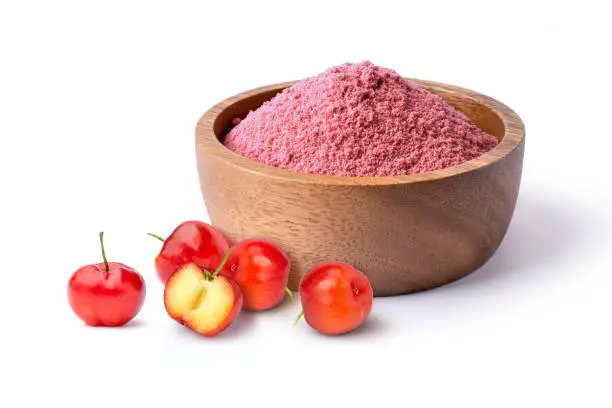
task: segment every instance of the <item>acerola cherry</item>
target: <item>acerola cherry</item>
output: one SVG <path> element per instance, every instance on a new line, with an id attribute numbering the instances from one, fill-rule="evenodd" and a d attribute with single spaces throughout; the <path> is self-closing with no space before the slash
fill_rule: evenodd
<path id="1" fill-rule="evenodd" d="M 307 323 L 316 330 L 325 334 L 342 334 L 353 330 L 363 323 L 370 313 L 373 301 L 373 292 L 367 276 L 352 266 L 341 262 L 325 262 L 317 265 L 307 272 L 300 284 L 299 290 L 303 310 L 298 318 L 303 315 Z"/>
<path id="2" fill-rule="evenodd" d="M 171 275 L 180 267 L 190 263 L 194 263 L 205 269 L 213 270 L 217 268 L 229 247 L 227 239 L 215 228 L 203 222 L 197 221 L 187 221 L 177 226 L 166 240 L 154 234 L 150 233 L 148 234 L 158 239 L 164 243 L 161 250 L 155 260 L 155 266 L 160 280 L 165 284 Z"/>
<path id="3" fill-rule="evenodd" d="M 182 266 L 168 279 L 164 292 L 164 302 L 166 310 L 171 318 L 194 331 L 208 337 L 215 336 L 230 326 L 241 310 L 243 302 L 243 296 L 240 288 L 236 282 L 219 274 L 229 254 L 226 254 L 222 262 L 214 272 L 203 269 L 197 264 L 191 263 Z"/>
<path id="4" fill-rule="evenodd" d="M 269 309 L 279 304 L 287 293 L 292 294 L 286 289 L 290 267 L 289 258 L 278 245 L 271 241 L 263 239 L 248 239 L 237 244 L 231 249 L 228 259 L 220 274 L 236 281 L 241 288 L 244 296 L 244 308 L 253 311 L 260 311 Z"/>
<path id="5" fill-rule="evenodd" d="M 123 264 L 114 262 L 107 262 L 103 242 L 103 232 L 99 232 L 99 237 L 103 259 L 103 263 L 87 265 L 80 268 L 73 274 L 68 284 L 68 297 L 69 303 L 74 313 L 88 325 L 93 326 L 121 326 L 133 319 L 140 310 L 144 302 L 146 289 L 142 276 L 132 268 Z"/>

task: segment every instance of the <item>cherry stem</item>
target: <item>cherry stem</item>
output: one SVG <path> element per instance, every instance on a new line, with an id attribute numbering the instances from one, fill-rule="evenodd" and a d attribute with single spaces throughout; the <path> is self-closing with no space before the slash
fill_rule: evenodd
<path id="1" fill-rule="evenodd" d="M 225 254 L 221 262 L 217 268 L 212 275 L 212 279 L 216 278 L 217 276 L 221 271 L 228 259 L 232 249 L 231 246 Z"/>
<path id="2" fill-rule="evenodd" d="M 105 266 L 106 273 L 107 272 L 109 272 L 109 265 L 106 257 L 104 244 L 103 241 L 103 237 L 104 233 L 102 230 L 99 234 L 99 238 L 100 242 L 102 255 Z"/>
<path id="3" fill-rule="evenodd" d="M 297 326 L 298 323 L 303 316 L 304 315 L 304 311 L 302 309 L 298 315 L 294 323 L 294 326 Z"/>
<path id="4" fill-rule="evenodd" d="M 160 236 L 153 233 L 148 233 L 146 234 L 157 239 L 162 242 L 165 242 L 165 240 L 161 237 Z"/>
<path id="5" fill-rule="evenodd" d="M 285 290 L 285 291 L 287 294 L 291 299 L 292 300 L 294 300 L 293 294 L 291 290 L 290 289 L 286 287 Z"/>

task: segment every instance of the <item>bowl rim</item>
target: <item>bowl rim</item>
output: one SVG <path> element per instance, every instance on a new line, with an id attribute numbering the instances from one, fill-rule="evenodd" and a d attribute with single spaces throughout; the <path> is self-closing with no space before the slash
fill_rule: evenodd
<path id="1" fill-rule="evenodd" d="M 485 168 L 504 159 L 523 143 L 525 136 L 525 129 L 521 118 L 509 107 L 495 99 L 469 89 L 447 84 L 411 78 L 404 78 L 432 91 L 438 90 L 459 95 L 464 98 L 469 98 L 488 107 L 495 114 L 499 117 L 504 126 L 504 135 L 500 143 L 491 150 L 476 158 L 458 165 L 428 172 L 407 175 L 393 176 L 376 176 L 370 177 L 326 175 L 297 172 L 275 167 L 251 160 L 225 147 L 220 141 L 214 131 L 214 124 L 219 115 L 229 107 L 234 104 L 258 94 L 283 89 L 295 84 L 297 81 L 284 82 L 260 87 L 236 94 L 216 104 L 203 114 L 196 125 L 196 149 L 200 149 L 207 154 L 224 161 L 244 171 L 291 182 L 296 182 L 327 185 L 338 185 L 379 186 L 401 184 L 407 184 L 438 180 Z"/>

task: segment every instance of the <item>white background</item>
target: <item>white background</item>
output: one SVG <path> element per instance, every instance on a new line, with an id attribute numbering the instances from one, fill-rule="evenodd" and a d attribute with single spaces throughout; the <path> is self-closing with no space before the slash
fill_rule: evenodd
<path id="1" fill-rule="evenodd" d="M 612 250 L 610 94 L 610 15 L 601 2 L 471 1 L 341 2 L 311 0 L 306 2 L 168 2 L 2 1 L 0 7 L 0 96 L 1 264 L 0 407 L 42 406 L 91 407 L 168 405 L 173 407 L 218 406 L 384 406 L 551 406 L 610 407 Z M 415 295 L 376 299 L 369 323 L 354 334 L 333 338 L 318 335 L 306 325 L 291 326 L 299 306 L 288 304 L 262 315 L 243 313 L 233 327 L 215 339 L 203 339 L 172 322 L 165 313 L 153 262 L 160 243 L 145 235 L 149 230 L 166 236 L 176 224 L 188 219 L 208 220 L 199 189 L 194 156 L 194 129 L 201 114 L 221 99 L 250 88 L 317 74 L 330 66 L 367 59 L 407 76 L 455 84 L 487 94 L 511 106 L 526 122 L 527 140 L 523 182 L 515 215 L 505 240 L 493 259 L 473 275 L 445 287 Z M 100 261 L 97 232 L 104 229 L 109 257 L 137 268 L 147 280 L 147 300 L 138 318 L 123 329 L 87 328 L 72 314 L 66 299 L 66 283 L 75 268 Z"/>

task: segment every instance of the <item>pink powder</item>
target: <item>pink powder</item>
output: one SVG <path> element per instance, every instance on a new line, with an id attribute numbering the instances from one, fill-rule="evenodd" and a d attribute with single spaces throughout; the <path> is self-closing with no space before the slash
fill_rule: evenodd
<path id="1" fill-rule="evenodd" d="M 236 126 L 227 134 L 224 143 L 230 149 L 250 159 L 284 169 L 300 172 L 354 176 L 380 176 L 413 174 L 454 166 L 477 157 L 494 147 L 498 142 L 496 138 L 485 133 L 440 97 L 404 79 L 392 70 L 376 66 L 368 62 L 333 67 L 318 75 L 298 82 L 277 95 L 241 120 L 235 120 Z"/>

